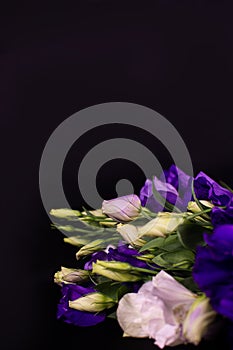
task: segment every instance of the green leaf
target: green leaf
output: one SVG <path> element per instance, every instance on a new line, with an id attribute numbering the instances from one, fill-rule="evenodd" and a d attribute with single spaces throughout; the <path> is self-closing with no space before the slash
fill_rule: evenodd
<path id="1" fill-rule="evenodd" d="M 161 267 L 171 267 L 171 264 L 167 262 L 167 261 L 163 259 L 163 254 L 165 253 L 163 253 L 156 255 L 152 260 L 153 262 Z"/>
<path id="2" fill-rule="evenodd" d="M 191 250 L 180 248 L 181 249 L 171 252 L 163 253 L 162 255 L 163 259 L 169 263 L 173 266 L 178 266 L 185 261 L 185 262 L 187 261 L 194 262 L 195 255 L 194 254 Z"/>
<path id="3" fill-rule="evenodd" d="M 164 241 L 163 245 L 160 246 L 160 248 L 168 252 L 176 251 L 176 250 L 181 248 L 182 246 L 178 238 L 177 234 L 173 234 L 175 235 L 171 235 L 165 238 Z"/>
<path id="4" fill-rule="evenodd" d="M 124 284 L 121 284 L 121 285 L 117 292 L 118 293 L 117 298 L 118 296 L 118 302 L 122 297 L 123 295 L 131 291 L 129 287 Z"/>
<path id="5" fill-rule="evenodd" d="M 200 291 L 199 287 L 197 285 L 194 280 L 192 276 L 188 277 L 185 278 L 181 279 L 180 278 L 180 283 L 182 284 L 187 288 L 193 292 L 196 293 Z"/>
<path id="6" fill-rule="evenodd" d="M 128 292 L 129 290 L 129 289 L 126 285 L 122 285 L 122 283 L 121 282 L 117 282 L 107 281 L 109 282 L 104 282 L 95 286 L 95 289 L 100 292 L 106 295 L 117 302 L 121 296 Z"/>
<path id="7" fill-rule="evenodd" d="M 145 244 L 140 248 L 139 252 L 141 252 L 155 248 L 160 248 L 164 243 L 165 238 L 161 237 L 156 237 Z"/>
<path id="8" fill-rule="evenodd" d="M 181 248 L 175 251 L 169 252 L 164 252 L 157 255 L 152 259 L 152 261 L 162 267 L 171 268 L 175 267 L 183 269 L 188 269 L 192 267 L 194 260 L 195 256 L 193 252 L 187 249 Z"/>
<path id="9" fill-rule="evenodd" d="M 115 311 L 107 315 L 107 318 L 109 318 L 117 320 L 116 312 Z"/>
<path id="10" fill-rule="evenodd" d="M 182 245 L 179 240 L 176 234 L 173 234 L 166 237 L 159 237 L 155 238 L 143 245 L 143 247 L 141 247 L 140 252 L 147 251 L 145 250 L 150 250 L 156 248 L 158 248 L 165 251 L 174 251 L 179 248 L 183 246 Z"/>
<path id="11" fill-rule="evenodd" d="M 205 243 L 203 237 L 203 232 L 208 232 L 209 233 L 213 231 L 207 228 L 197 224 L 189 222 L 188 222 L 178 226 L 177 233 L 179 239 L 181 243 L 184 247 L 188 249 L 195 250 L 198 244 L 199 245 L 205 245 Z"/>
<path id="12" fill-rule="evenodd" d="M 233 193 L 233 189 L 224 182 L 221 180 L 219 182 L 221 186 L 229 190 L 229 191 Z"/>

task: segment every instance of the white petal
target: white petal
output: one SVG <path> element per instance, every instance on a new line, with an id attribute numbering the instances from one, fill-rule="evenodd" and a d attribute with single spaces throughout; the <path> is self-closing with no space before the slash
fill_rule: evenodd
<path id="1" fill-rule="evenodd" d="M 141 308 L 145 300 L 144 296 L 136 293 L 128 293 L 121 298 L 118 305 L 117 312 L 116 311 L 118 321 L 120 326 L 128 336 L 139 338 L 148 337 L 148 333 L 142 327 L 143 322 L 142 317 Z"/>
<path id="2" fill-rule="evenodd" d="M 165 347 L 166 346 L 172 346 L 180 344 L 183 342 L 179 337 L 179 327 L 177 324 L 176 326 L 167 324 L 165 326 L 158 331 L 155 335 L 155 340 L 156 338 L 155 344 L 159 346 L 161 349 Z"/>
<path id="3" fill-rule="evenodd" d="M 185 287 L 173 278 L 173 277 L 162 270 L 154 277 L 153 277 L 152 281 L 156 291 L 156 295 L 163 300 L 168 306 L 172 308 L 177 305 L 180 304 L 184 304 L 191 305 L 197 296 L 191 292 Z"/>

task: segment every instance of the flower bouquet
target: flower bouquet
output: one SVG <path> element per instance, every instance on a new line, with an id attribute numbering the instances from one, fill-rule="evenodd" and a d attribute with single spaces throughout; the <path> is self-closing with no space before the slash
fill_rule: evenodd
<path id="1" fill-rule="evenodd" d="M 58 304 L 57 318 L 80 327 L 92 326 L 104 321 L 108 317 L 115 318 L 121 327 L 123 337 L 151 338 L 159 348 L 191 343 L 197 345 L 204 339 L 212 336 L 223 324 L 229 326 L 229 337 L 233 318 L 233 192 L 227 184 L 216 182 L 203 172 L 198 173 L 196 177 L 189 176 L 173 164 L 169 169 L 164 171 L 160 178 L 155 176 L 151 179 L 147 179 L 139 194 L 132 194 L 103 201 L 102 207 L 95 210 L 73 210 L 64 208 L 52 209 L 50 213 L 55 220 L 57 229 L 61 228 L 68 233 L 64 241 L 75 246 L 77 250 L 76 256 L 77 266 L 63 267 L 54 274 L 54 280 L 61 288 L 61 298 Z M 76 224 L 81 220 L 85 226 L 82 230 Z"/>

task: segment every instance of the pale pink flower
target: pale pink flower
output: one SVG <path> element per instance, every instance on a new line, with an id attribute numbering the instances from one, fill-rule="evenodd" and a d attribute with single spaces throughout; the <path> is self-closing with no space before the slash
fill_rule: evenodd
<path id="1" fill-rule="evenodd" d="M 102 212 L 113 219 L 118 221 L 121 222 L 127 222 L 133 220 L 138 217 L 141 209 L 141 202 L 138 196 L 134 194 L 130 194 L 125 196 L 119 197 L 109 200 L 104 200 L 102 204 Z"/>
<path id="2" fill-rule="evenodd" d="M 155 342 L 161 349 L 167 346 L 174 346 L 186 342 L 182 332 L 182 325 L 189 309 L 192 304 L 196 299 L 196 295 L 194 294 L 178 282 L 171 276 L 164 271 L 160 271 L 151 281 L 147 282 L 139 289 L 138 293 L 128 293 L 121 298 L 117 309 L 117 318 L 120 325 L 124 332 L 124 336 L 137 337 L 146 337 L 153 338 Z"/>

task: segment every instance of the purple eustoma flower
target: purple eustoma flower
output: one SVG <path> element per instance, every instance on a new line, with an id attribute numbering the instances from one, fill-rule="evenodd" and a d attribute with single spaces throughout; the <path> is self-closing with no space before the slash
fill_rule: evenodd
<path id="1" fill-rule="evenodd" d="M 103 251 L 99 251 L 94 253 L 91 255 L 90 261 L 89 259 L 85 264 L 84 267 L 85 270 L 92 270 L 92 264 L 96 262 L 98 260 L 107 261 L 108 259 L 107 255 L 108 256 L 107 252 Z"/>
<path id="2" fill-rule="evenodd" d="M 214 227 L 225 224 L 233 224 L 233 193 L 227 189 L 219 185 L 219 184 L 204 173 L 200 172 L 194 180 L 194 189 L 196 197 L 200 200 L 206 200 L 211 202 L 214 206 L 210 213 L 211 221 Z"/>
<path id="3" fill-rule="evenodd" d="M 226 209 L 215 207 L 214 206 L 211 212 L 211 221 L 214 227 L 225 224 L 233 224 L 233 203 L 232 202 Z"/>
<path id="4" fill-rule="evenodd" d="M 136 249 L 132 248 L 130 248 L 127 244 L 120 242 L 119 243 L 117 248 L 115 248 L 110 246 L 107 250 L 108 251 L 102 251 L 93 253 L 91 259 L 87 262 L 85 263 L 84 268 L 86 270 L 92 270 L 92 263 L 98 261 L 96 260 L 109 261 L 115 261 L 126 262 L 135 267 L 143 268 L 152 269 L 146 262 L 139 259 L 136 257 L 141 255 Z"/>
<path id="5" fill-rule="evenodd" d="M 198 247 L 197 250 L 193 271 L 193 276 L 195 281 L 201 290 L 210 298 L 212 306 L 218 313 L 229 318 L 233 322 L 233 225 L 226 224 L 217 227 L 212 234 L 204 234 L 204 238 L 207 245 L 204 247 Z"/>
<path id="6" fill-rule="evenodd" d="M 136 249 L 130 248 L 129 248 L 127 244 L 121 244 L 120 242 L 117 249 L 110 248 L 109 251 L 108 256 L 108 260 L 111 261 L 111 260 L 116 261 L 126 262 L 135 267 L 144 268 L 149 268 L 148 264 L 145 262 L 137 258 L 136 256 L 140 256 L 140 254 Z"/>
<path id="7" fill-rule="evenodd" d="M 146 207 L 153 212 L 158 212 L 163 210 L 163 206 L 156 200 L 153 194 L 153 184 L 152 180 L 148 179 L 147 178 L 143 187 L 142 187 L 140 191 L 140 195 L 141 205 L 144 207 Z"/>
<path id="8" fill-rule="evenodd" d="M 191 186 L 193 177 L 188 175 L 176 166 L 172 164 L 169 169 L 164 171 L 159 180 L 155 175 L 153 180 L 147 179 L 144 185 L 140 191 L 140 198 L 142 206 L 146 207 L 154 212 L 164 211 L 164 205 L 158 202 L 153 193 L 153 185 L 162 198 L 182 211 L 187 209 L 188 202 L 192 199 L 192 190 Z"/>
<path id="9" fill-rule="evenodd" d="M 69 307 L 69 302 L 77 299 L 84 295 L 94 292 L 95 290 L 91 287 L 86 288 L 82 286 L 73 284 L 63 284 L 61 289 L 62 297 L 58 305 L 57 316 L 58 319 L 62 319 L 64 322 L 78 326 L 83 326 L 83 327 L 95 325 L 99 323 L 104 321 L 106 317 L 105 313 L 101 312 L 99 313 L 95 313 L 80 311 L 73 309 Z"/>
<path id="10" fill-rule="evenodd" d="M 194 180 L 194 188 L 196 196 L 199 200 L 204 200 L 211 201 L 214 205 L 219 206 L 228 206 L 231 202 L 233 198 L 233 193 L 231 192 L 227 189 L 221 186 L 215 181 L 208 176 L 203 172 L 200 172 L 196 177 Z"/>

